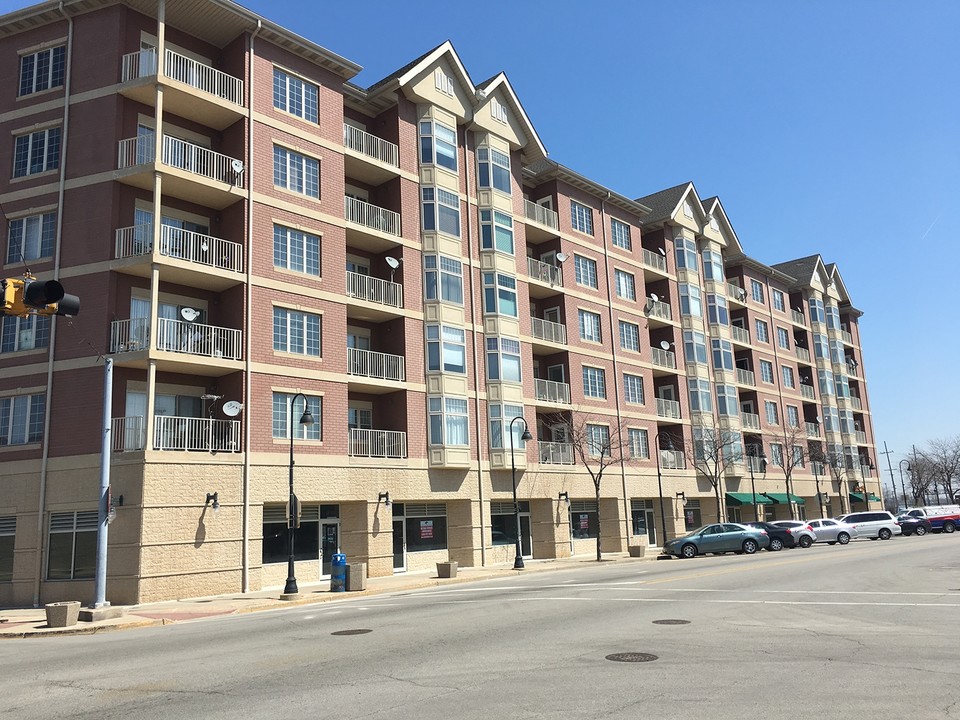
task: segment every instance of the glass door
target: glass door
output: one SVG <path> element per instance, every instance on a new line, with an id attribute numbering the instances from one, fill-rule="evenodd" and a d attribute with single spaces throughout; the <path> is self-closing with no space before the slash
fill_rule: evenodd
<path id="1" fill-rule="evenodd" d="M 405 538 L 404 536 L 405 522 L 403 518 L 397 519 L 393 519 L 393 566 L 394 572 L 402 572 L 406 570 L 405 555 Z"/>
<path id="2" fill-rule="evenodd" d="M 332 569 L 332 565 L 333 555 L 339 552 L 339 519 L 323 519 L 320 524 L 321 542 L 321 577 L 330 577 Z"/>

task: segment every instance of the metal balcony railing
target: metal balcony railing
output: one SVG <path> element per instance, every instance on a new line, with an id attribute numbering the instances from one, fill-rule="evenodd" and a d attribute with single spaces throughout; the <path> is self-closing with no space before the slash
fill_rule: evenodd
<path id="1" fill-rule="evenodd" d="M 570 391 L 570 385 L 567 383 L 536 378 L 535 381 L 535 391 L 536 399 L 543 401 L 566 404 L 570 404 L 571 400 Z"/>
<path id="2" fill-rule="evenodd" d="M 111 321 L 111 333 L 109 349 L 109 353 L 134 352 L 150 349 L 150 318 L 132 318 L 134 319 Z"/>
<path id="3" fill-rule="evenodd" d="M 374 160 L 399 168 L 398 153 L 398 145 L 380 138 L 354 126 L 344 123 L 344 146 Z"/>
<path id="4" fill-rule="evenodd" d="M 746 291 L 738 285 L 733 283 L 727 283 L 727 296 L 730 298 L 742 303 L 745 301 L 746 295 Z"/>
<path id="5" fill-rule="evenodd" d="M 731 325 L 730 327 L 733 340 L 740 343 L 749 345 L 751 341 L 749 330 L 740 327 L 736 325 Z"/>
<path id="6" fill-rule="evenodd" d="M 814 461 L 810 463 L 811 470 L 815 475 L 824 476 L 826 473 L 826 466 L 824 462 L 818 461 Z"/>
<path id="7" fill-rule="evenodd" d="M 346 270 L 346 294 L 350 297 L 356 298 L 387 306 L 398 308 L 403 308 L 403 289 L 400 284 L 370 276 Z"/>
<path id="8" fill-rule="evenodd" d="M 797 346 L 795 349 L 798 359 L 805 362 L 809 363 L 811 359 L 810 353 L 809 349 Z"/>
<path id="9" fill-rule="evenodd" d="M 858 430 L 854 432 L 857 443 L 862 445 L 867 443 L 867 437 L 865 431 Z"/>
<path id="10" fill-rule="evenodd" d="M 764 459 L 759 457 L 753 456 L 745 456 L 745 460 L 747 461 L 747 465 L 749 469 L 756 473 L 764 471 Z"/>
<path id="11" fill-rule="evenodd" d="M 145 448 L 146 427 L 145 418 L 141 416 L 126 416 L 112 419 L 111 429 L 112 447 L 112 452 L 123 452 L 140 451 Z"/>
<path id="12" fill-rule="evenodd" d="M 528 274 L 532 280 L 536 280 L 553 285 L 562 286 L 562 272 L 560 267 L 555 265 L 538 260 L 535 258 L 527 257 Z"/>
<path id="13" fill-rule="evenodd" d="M 652 347 L 652 358 L 653 364 L 663 368 L 676 369 L 676 355 L 673 351 L 663 350 L 662 348 Z"/>
<path id="14" fill-rule="evenodd" d="M 851 394 L 850 398 L 850 402 L 852 406 L 855 410 L 862 411 L 862 402 L 861 398 Z"/>
<path id="15" fill-rule="evenodd" d="M 670 305 L 661 301 L 648 300 L 647 305 L 647 314 L 648 316 L 666 320 L 672 320 L 672 311 Z"/>
<path id="16" fill-rule="evenodd" d="M 869 464 L 860 464 L 860 472 L 862 477 L 867 478 L 872 477 L 873 471 Z"/>
<path id="17" fill-rule="evenodd" d="M 242 334 L 240 330 L 158 317 L 157 350 L 233 360 L 241 359 L 242 341 Z M 127 320 L 112 321 L 111 326 L 110 353 L 144 351 L 149 348 L 151 335 L 149 318 L 135 318 Z"/>
<path id="18" fill-rule="evenodd" d="M 405 358 L 402 356 L 347 347 L 347 371 L 349 375 L 361 377 L 398 381 L 405 381 Z"/>
<path id="19" fill-rule="evenodd" d="M 667 266 L 665 257 L 659 254 L 644 248 L 642 250 L 642 260 L 643 264 L 665 273 L 667 272 Z"/>
<path id="20" fill-rule="evenodd" d="M 568 443 L 538 441 L 539 462 L 542 464 L 563 465 L 571 465 L 575 464 L 573 445 Z"/>
<path id="21" fill-rule="evenodd" d="M 803 313 L 797 311 L 792 308 L 790 312 L 792 321 L 796 323 L 801 325 L 805 324 L 805 319 Z"/>
<path id="22" fill-rule="evenodd" d="M 528 200 L 525 200 L 525 217 L 538 223 L 557 231 L 559 227 L 558 213 L 548 208 Z"/>
<path id="23" fill-rule="evenodd" d="M 820 427 L 818 423 L 812 422 L 805 422 L 806 435 L 809 437 L 820 437 Z"/>
<path id="24" fill-rule="evenodd" d="M 353 457 L 390 458 L 407 458 L 407 433 L 401 431 L 381 430 L 357 428 L 349 428 L 349 440 L 348 454 Z"/>
<path id="25" fill-rule="evenodd" d="M 656 398 L 656 405 L 658 417 L 677 419 L 681 418 L 680 411 L 680 402 L 660 398 Z"/>
<path id="26" fill-rule="evenodd" d="M 815 400 L 815 395 L 814 386 L 800 383 L 799 387 L 800 387 L 802 397 L 806 399 Z"/>
<path id="27" fill-rule="evenodd" d="M 400 214 L 359 199 L 345 196 L 344 200 L 345 206 L 345 220 L 373 230 L 396 236 L 400 236 Z"/>
<path id="28" fill-rule="evenodd" d="M 754 372 L 746 369 L 736 368 L 736 379 L 737 383 L 745 385 L 754 386 L 756 385 L 755 376 Z"/>
<path id="29" fill-rule="evenodd" d="M 165 62 L 164 75 L 168 77 L 241 106 L 244 101 L 244 84 L 242 80 L 168 49 L 165 53 Z M 121 79 L 124 82 L 157 74 L 157 52 L 155 48 L 148 48 L 124 55 L 122 59 Z"/>
<path id="30" fill-rule="evenodd" d="M 742 412 L 741 415 L 742 425 L 744 429 L 760 430 L 760 416 L 754 413 Z"/>
<path id="31" fill-rule="evenodd" d="M 236 420 L 225 420 L 206 418 L 163 416 L 154 417 L 155 424 L 154 443 L 154 450 L 206 451 L 215 452 L 240 452 L 240 422 Z"/>
<path id="32" fill-rule="evenodd" d="M 843 341 L 847 344 L 853 345 L 853 338 L 850 332 L 845 330 L 841 330 L 840 333 Z"/>
<path id="33" fill-rule="evenodd" d="M 685 469 L 685 463 L 684 452 L 677 450 L 668 450 L 660 449 L 660 467 L 663 469 Z"/>
<path id="34" fill-rule="evenodd" d="M 534 317 L 531 317 L 531 333 L 533 337 L 543 340 L 560 344 L 567 344 L 566 326 L 562 324 L 549 321 Z"/>
<path id="35" fill-rule="evenodd" d="M 202 234 L 165 225 L 161 229 L 160 255 L 180 259 L 197 264 L 234 272 L 243 272 L 243 248 L 241 244 Z M 153 230 L 151 223 L 116 229 L 116 255 L 117 259 L 148 254 L 152 252 Z"/>
<path id="36" fill-rule="evenodd" d="M 165 134 L 162 139 L 162 164 L 239 188 L 244 188 L 244 173 L 233 169 L 237 159 Z M 118 146 L 118 169 L 154 162 L 155 157 L 153 135 L 143 135 L 137 137 L 120 140 Z"/>

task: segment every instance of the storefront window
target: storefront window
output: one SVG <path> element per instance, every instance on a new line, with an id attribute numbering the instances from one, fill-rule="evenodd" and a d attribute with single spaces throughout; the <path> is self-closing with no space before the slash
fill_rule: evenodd
<path id="1" fill-rule="evenodd" d="M 599 520 L 596 501 L 571 501 L 570 510 L 570 516 L 571 538 L 576 539 L 598 538 L 599 530 Z"/>

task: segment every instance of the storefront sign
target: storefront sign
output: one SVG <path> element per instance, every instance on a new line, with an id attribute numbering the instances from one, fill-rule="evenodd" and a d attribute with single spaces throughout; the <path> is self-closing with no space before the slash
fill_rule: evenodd
<path id="1" fill-rule="evenodd" d="M 420 520 L 420 540 L 433 538 L 433 520 Z"/>

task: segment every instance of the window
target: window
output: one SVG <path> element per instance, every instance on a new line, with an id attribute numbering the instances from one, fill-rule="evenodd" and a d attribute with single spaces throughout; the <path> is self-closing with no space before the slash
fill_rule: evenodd
<path id="1" fill-rule="evenodd" d="M 837 374 L 835 376 L 837 396 L 840 397 L 847 398 L 851 397 L 851 394 L 849 386 L 849 380 L 847 376 L 843 374 Z"/>
<path id="2" fill-rule="evenodd" d="M 593 235 L 593 217 L 591 208 L 578 202 L 570 200 L 571 216 L 571 221 L 572 229 L 588 235 Z"/>
<path id="3" fill-rule="evenodd" d="M 845 364 L 846 361 L 843 340 L 829 340 L 830 358 L 832 362 L 840 364 Z"/>
<path id="4" fill-rule="evenodd" d="M 291 412 L 291 404 L 296 395 L 292 394 L 274 392 L 272 407 L 272 437 L 290 439 L 292 427 L 294 439 L 303 440 L 322 440 L 322 398 L 315 396 L 306 396 L 306 405 L 314 419 L 314 423 L 310 425 L 304 425 L 300 421 L 304 411 L 304 402 L 303 397 L 297 397 Z"/>
<path id="5" fill-rule="evenodd" d="M 619 322 L 619 329 L 620 345 L 622 349 L 638 352 L 640 351 L 639 326 L 636 324 L 621 320 Z"/>
<path id="6" fill-rule="evenodd" d="M 719 283 L 725 282 L 722 257 L 720 252 L 713 250 L 704 250 L 702 255 L 705 279 L 712 280 Z"/>
<path id="7" fill-rule="evenodd" d="M 597 457 L 604 456 L 609 457 L 611 453 L 609 427 L 605 425 L 586 424 L 586 438 L 587 448 L 590 456 Z"/>
<path id="8" fill-rule="evenodd" d="M 512 424 L 512 446 L 516 449 L 523 449 L 525 445 L 522 435 L 526 425 L 519 422 L 511 422 L 518 417 L 523 417 L 523 405 L 497 404 L 489 404 L 490 448 L 509 448 L 511 442 L 510 433 Z"/>
<path id="9" fill-rule="evenodd" d="M 446 74 L 439 66 L 434 72 L 435 84 L 435 88 L 442 93 L 452 97 L 455 93 L 455 87 L 453 78 Z"/>
<path id="10" fill-rule="evenodd" d="M 445 325 L 426 325 L 427 339 L 427 371 L 435 371 L 450 372 L 462 374 L 466 374 L 465 356 L 465 330 Z"/>
<path id="11" fill-rule="evenodd" d="M 855 429 L 852 410 L 839 410 L 840 428 L 841 432 L 845 434 L 852 434 Z"/>
<path id="12" fill-rule="evenodd" d="M 340 509 L 335 505 L 301 504 L 300 527 L 293 529 L 295 561 L 316 561 L 321 559 L 320 540 L 320 517 L 337 517 Z M 262 512 L 262 564 L 287 562 L 289 558 L 289 522 L 287 518 L 285 504 L 264 504 Z"/>
<path id="13" fill-rule="evenodd" d="M 805 454 L 802 446 L 792 445 L 793 465 L 796 467 L 805 467 Z"/>
<path id="14" fill-rule="evenodd" d="M 725 326 L 729 325 L 729 316 L 727 298 L 723 296 L 714 294 L 707 294 L 708 319 L 711 324 L 723 325 Z"/>
<path id="15" fill-rule="evenodd" d="M 839 415 L 839 410 L 835 407 L 824 406 L 822 407 L 824 429 L 829 432 L 840 432 Z"/>
<path id="16" fill-rule="evenodd" d="M 487 351 L 487 374 L 488 380 L 495 381 L 513 382 L 517 383 L 521 382 L 521 371 L 520 342 L 515 339 L 500 337 L 488 337 L 486 341 Z"/>
<path id="17" fill-rule="evenodd" d="M 495 314 L 518 318 L 516 279 L 509 275 L 489 272 L 483 274 L 484 302 L 484 313 L 489 314 Z"/>
<path id="18" fill-rule="evenodd" d="M 442 255 L 424 255 L 425 277 L 424 293 L 427 300 L 439 300 L 463 306 L 463 287 L 462 262 L 454 258 Z"/>
<path id="19" fill-rule="evenodd" d="M 318 87 L 301 79 L 274 68 L 273 99 L 274 107 L 313 123 L 318 123 Z"/>
<path id="20" fill-rule="evenodd" d="M 760 303 L 764 303 L 765 300 L 764 295 L 764 288 L 763 284 L 751 278 L 751 291 L 752 299 Z"/>
<path id="21" fill-rule="evenodd" d="M 800 427 L 799 411 L 797 407 L 788 405 L 786 408 L 786 413 L 787 423 L 789 427 L 796 428 Z"/>
<path id="22" fill-rule="evenodd" d="M 681 312 L 684 316 L 702 317 L 702 304 L 700 288 L 694 285 L 686 284 L 679 284 Z"/>
<path id="23" fill-rule="evenodd" d="M 777 327 L 778 346 L 784 349 L 790 349 L 790 337 L 789 333 L 786 329 L 781 327 Z"/>
<path id="24" fill-rule="evenodd" d="M 420 121 L 420 164 L 435 164 L 457 173 L 457 134 L 455 129 L 436 121 Z"/>
<path id="25" fill-rule="evenodd" d="M 767 424 L 772 425 L 779 425 L 779 412 L 777 403 L 772 401 L 765 401 L 765 412 Z"/>
<path id="26" fill-rule="evenodd" d="M 645 400 L 644 396 L 643 377 L 624 373 L 624 396 L 625 402 L 635 404 L 644 404 Z"/>
<path id="27" fill-rule="evenodd" d="M 13 576 L 13 562 L 15 545 L 16 525 L 16 515 L 10 515 L 8 516 L 0 516 L 0 582 L 8 582 L 12 580 Z"/>
<path id="28" fill-rule="evenodd" d="M 429 396 L 428 401 L 429 423 L 429 439 L 431 445 L 468 446 L 469 442 L 468 423 L 468 402 L 466 398 L 443 396 Z"/>
<path id="29" fill-rule="evenodd" d="M 770 463 L 776 466 L 783 467 L 784 461 L 783 446 L 778 443 L 771 443 L 771 452 Z"/>
<path id="30" fill-rule="evenodd" d="M 512 255 L 514 254 L 513 218 L 508 214 L 495 210 L 480 210 L 481 226 L 481 245 L 483 250 L 495 250 Z"/>
<path id="31" fill-rule="evenodd" d="M 39 52 L 21 56 L 20 61 L 19 97 L 49 89 L 63 86 L 65 73 L 65 46 L 60 46 L 39 51 Z"/>
<path id="32" fill-rule="evenodd" d="M 50 325 L 50 316 L 31 315 L 26 318 L 7 315 L 0 317 L 0 353 L 13 352 L 45 348 L 49 347 Z"/>
<path id="33" fill-rule="evenodd" d="M 648 431 L 644 429 L 629 428 L 628 431 L 628 447 L 631 458 L 650 458 L 648 436 Z"/>
<path id="34" fill-rule="evenodd" d="M 578 312 L 580 338 L 584 340 L 601 343 L 601 330 L 600 326 L 601 318 L 599 314 L 580 309 Z"/>
<path id="35" fill-rule="evenodd" d="M 841 325 L 839 309 L 836 305 L 828 304 L 825 309 L 826 322 L 828 329 L 841 330 Z"/>
<path id="36" fill-rule="evenodd" d="M 570 533 L 572 539 L 595 539 L 599 534 L 599 516 L 596 500 L 582 501 L 571 500 L 570 507 Z"/>
<path id="37" fill-rule="evenodd" d="M 98 521 L 98 511 L 51 513 L 47 565 L 47 579 L 53 580 L 93 579 L 95 570 Z"/>
<path id="38" fill-rule="evenodd" d="M 393 505 L 393 515 L 405 515 L 405 542 L 407 552 L 421 552 L 447 549 L 447 529 L 446 506 L 442 504 L 419 504 L 408 503 Z"/>
<path id="39" fill-rule="evenodd" d="M 788 366 L 781 366 L 782 378 L 784 387 L 791 388 L 795 388 L 795 377 L 794 372 L 792 368 Z"/>
<path id="40" fill-rule="evenodd" d="M 39 258 L 52 257 L 53 253 L 56 230 L 56 213 L 53 212 L 10 220 L 8 227 L 8 241 L 6 263 L 18 263 L 28 260 L 34 260 Z"/>
<path id="41" fill-rule="evenodd" d="M 611 239 L 614 246 L 627 250 L 632 250 L 631 229 L 629 225 L 615 218 L 611 218 Z"/>
<path id="42" fill-rule="evenodd" d="M 480 187 L 493 188 L 507 194 L 511 194 L 512 190 L 511 177 L 511 164 L 509 155 L 492 148 L 481 147 L 477 149 L 478 163 L 478 183 Z"/>
<path id="43" fill-rule="evenodd" d="M 684 345 L 684 353 L 686 362 L 703 364 L 707 364 L 707 353 L 704 333 L 693 331 L 683 331 Z"/>
<path id="44" fill-rule="evenodd" d="M 441 188 L 429 187 L 421 187 L 423 231 L 439 231 L 460 238 L 460 204 L 459 197 L 454 193 Z"/>
<path id="45" fill-rule="evenodd" d="M 275 186 L 297 193 L 318 199 L 320 195 L 319 172 L 319 161 L 279 146 L 274 145 L 274 182 Z"/>
<path id="46" fill-rule="evenodd" d="M 724 370 L 733 371 L 735 367 L 732 346 L 730 341 L 719 339 L 713 339 L 711 342 L 714 367 L 715 370 Z"/>
<path id="47" fill-rule="evenodd" d="M 761 359 L 759 362 L 762 381 L 769 384 L 774 384 L 775 380 L 774 379 L 773 366 L 772 362 Z"/>
<path id="48" fill-rule="evenodd" d="M 57 169 L 59 165 L 60 153 L 61 128 L 55 127 L 15 137 L 14 162 L 14 177 L 22 177 Z"/>
<path id="49" fill-rule="evenodd" d="M 784 295 L 782 291 L 775 289 L 771 289 L 772 295 L 773 305 L 775 309 L 782 312 L 785 311 L 785 300 Z"/>
<path id="50" fill-rule="evenodd" d="M 508 121 L 507 108 L 497 100 L 496 97 L 491 98 L 490 107 L 491 117 L 499 122 L 506 124 Z"/>
<path id="51" fill-rule="evenodd" d="M 712 402 L 710 384 L 709 380 L 693 378 L 688 380 L 688 388 L 691 411 L 697 411 L 707 413 L 712 412 Z"/>
<path id="52" fill-rule="evenodd" d="M 691 239 L 683 237 L 679 237 L 674 240 L 676 264 L 678 269 L 685 269 L 693 273 L 698 273 L 698 259 L 696 243 Z"/>
<path id="53" fill-rule="evenodd" d="M 722 415 L 735 417 L 739 415 L 739 406 L 736 388 L 733 385 L 719 384 L 716 388 L 718 414 Z"/>
<path id="54" fill-rule="evenodd" d="M 10 397 L 0 398 L 0 446 L 13 445 L 20 445 L 40 442 L 43 437 L 43 428 L 45 416 L 45 393 L 30 395 L 22 395 Z"/>
<path id="55" fill-rule="evenodd" d="M 828 359 L 830 356 L 830 348 L 827 335 L 820 333 L 814 333 L 813 336 L 814 349 L 816 358 Z"/>
<path id="56" fill-rule="evenodd" d="M 755 320 L 756 336 L 757 342 L 769 343 L 768 326 L 765 321 L 757 319 Z"/>
<path id="57" fill-rule="evenodd" d="M 578 255 L 574 255 L 575 267 L 575 277 L 578 284 L 598 289 L 597 265 L 595 260 Z"/>
<path id="58" fill-rule="evenodd" d="M 315 276 L 320 276 L 320 238 L 314 235 L 276 224 L 274 224 L 274 266 Z"/>
<path id="59" fill-rule="evenodd" d="M 601 399 L 606 399 L 605 380 L 605 372 L 603 369 L 589 366 L 583 366 L 582 370 L 582 374 L 584 393 L 585 397 L 589 397 Z"/>
<path id="60" fill-rule="evenodd" d="M 825 322 L 824 306 L 821 300 L 814 298 L 810 298 L 808 303 L 810 312 L 810 321 L 822 323 Z"/>
<path id="61" fill-rule="evenodd" d="M 319 315 L 289 310 L 284 308 L 274 308 L 274 341 L 273 345 L 275 351 L 319 357 L 321 350 L 321 319 Z"/>
<path id="62" fill-rule="evenodd" d="M 818 370 L 819 383 L 821 395 L 828 396 L 835 396 L 835 383 L 832 371 L 824 369 Z"/>
<path id="63" fill-rule="evenodd" d="M 635 279 L 632 274 L 617 269 L 615 270 L 616 292 L 618 297 L 629 300 L 636 300 L 636 294 Z"/>

